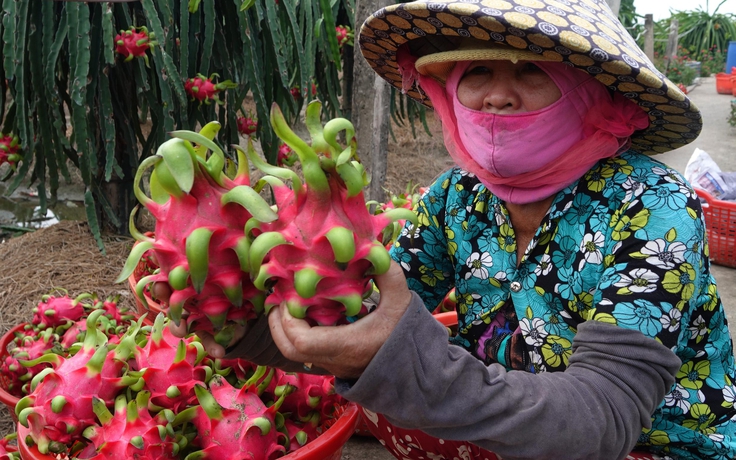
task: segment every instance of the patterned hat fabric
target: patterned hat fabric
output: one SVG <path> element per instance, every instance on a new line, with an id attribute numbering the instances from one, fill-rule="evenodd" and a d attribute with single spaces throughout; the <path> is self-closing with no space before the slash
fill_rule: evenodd
<path id="1" fill-rule="evenodd" d="M 650 120 L 650 127 L 632 134 L 632 150 L 651 155 L 666 152 L 683 146 L 696 139 L 702 128 L 701 112 L 680 89 L 657 70 L 603 0 L 418 0 L 413 2 L 388 6 L 371 15 L 362 26 L 359 37 L 360 48 L 369 65 L 384 79 L 398 89 L 402 90 L 402 77 L 396 57 L 399 47 L 406 45 L 413 56 L 419 57 L 453 49 L 465 38 L 509 45 L 515 49 L 532 52 L 542 60 L 567 63 L 592 75 L 611 90 L 621 93 L 647 113 Z M 406 94 L 430 108 L 431 104 L 416 82 Z"/>

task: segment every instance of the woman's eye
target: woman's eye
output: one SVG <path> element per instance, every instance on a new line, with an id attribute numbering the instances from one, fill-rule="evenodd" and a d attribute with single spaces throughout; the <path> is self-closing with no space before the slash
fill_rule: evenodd
<path id="1" fill-rule="evenodd" d="M 543 72 L 541 68 L 537 65 L 533 63 L 529 62 L 525 63 L 522 69 L 523 71 L 528 72 Z"/>
<path id="2" fill-rule="evenodd" d="M 477 75 L 486 74 L 490 72 L 490 71 L 491 70 L 484 66 L 480 65 L 469 69 L 466 73 L 466 75 Z"/>

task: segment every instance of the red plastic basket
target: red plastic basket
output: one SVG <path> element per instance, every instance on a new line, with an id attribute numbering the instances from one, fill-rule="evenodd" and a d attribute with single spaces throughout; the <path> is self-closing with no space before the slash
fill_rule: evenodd
<path id="1" fill-rule="evenodd" d="M 15 406 L 20 399 L 7 391 L 10 381 L 7 375 L 0 373 L 0 401 L 7 406 L 12 418 L 16 421 Z M 22 323 L 9 330 L 0 340 L 0 361 L 4 361 L 8 354 L 7 348 L 15 336 L 15 332 L 20 331 L 24 328 L 27 323 Z"/>
<path id="2" fill-rule="evenodd" d="M 358 407 L 353 403 L 348 403 L 333 424 L 315 439 L 297 450 L 281 458 L 285 460 L 341 460 L 343 447 L 353 433 L 358 421 Z M 23 460 L 53 460 L 57 456 L 41 454 L 35 446 L 29 447 L 24 441 L 29 433 L 29 429 L 17 423 L 18 439 L 18 449 Z"/>
<path id="3" fill-rule="evenodd" d="M 706 191 L 700 189 L 696 189 L 696 193 L 705 201 L 702 206 L 705 219 L 708 240 L 710 259 L 712 263 L 729 267 L 736 268 L 736 203 L 716 199 Z"/>

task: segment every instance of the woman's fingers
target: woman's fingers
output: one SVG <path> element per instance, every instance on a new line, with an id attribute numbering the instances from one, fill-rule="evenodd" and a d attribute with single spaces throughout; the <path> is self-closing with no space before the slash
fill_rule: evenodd
<path id="1" fill-rule="evenodd" d="M 169 329 L 172 334 L 177 337 L 183 338 L 188 335 L 187 324 L 186 319 L 182 318 L 178 326 L 176 325 L 174 321 L 169 321 Z"/>

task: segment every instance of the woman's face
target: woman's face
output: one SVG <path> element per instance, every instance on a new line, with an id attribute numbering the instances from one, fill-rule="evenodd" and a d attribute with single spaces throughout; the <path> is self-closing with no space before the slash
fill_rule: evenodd
<path id="1" fill-rule="evenodd" d="M 510 61 L 500 60 L 489 60 L 487 61 L 474 61 L 468 68 L 460 80 L 457 91 L 457 96 L 460 103 L 470 109 L 484 112 L 500 114 L 511 114 L 535 111 L 548 106 L 557 101 L 561 96 L 560 90 L 548 74 L 536 65 L 527 61 L 520 61 L 515 64 Z"/>

